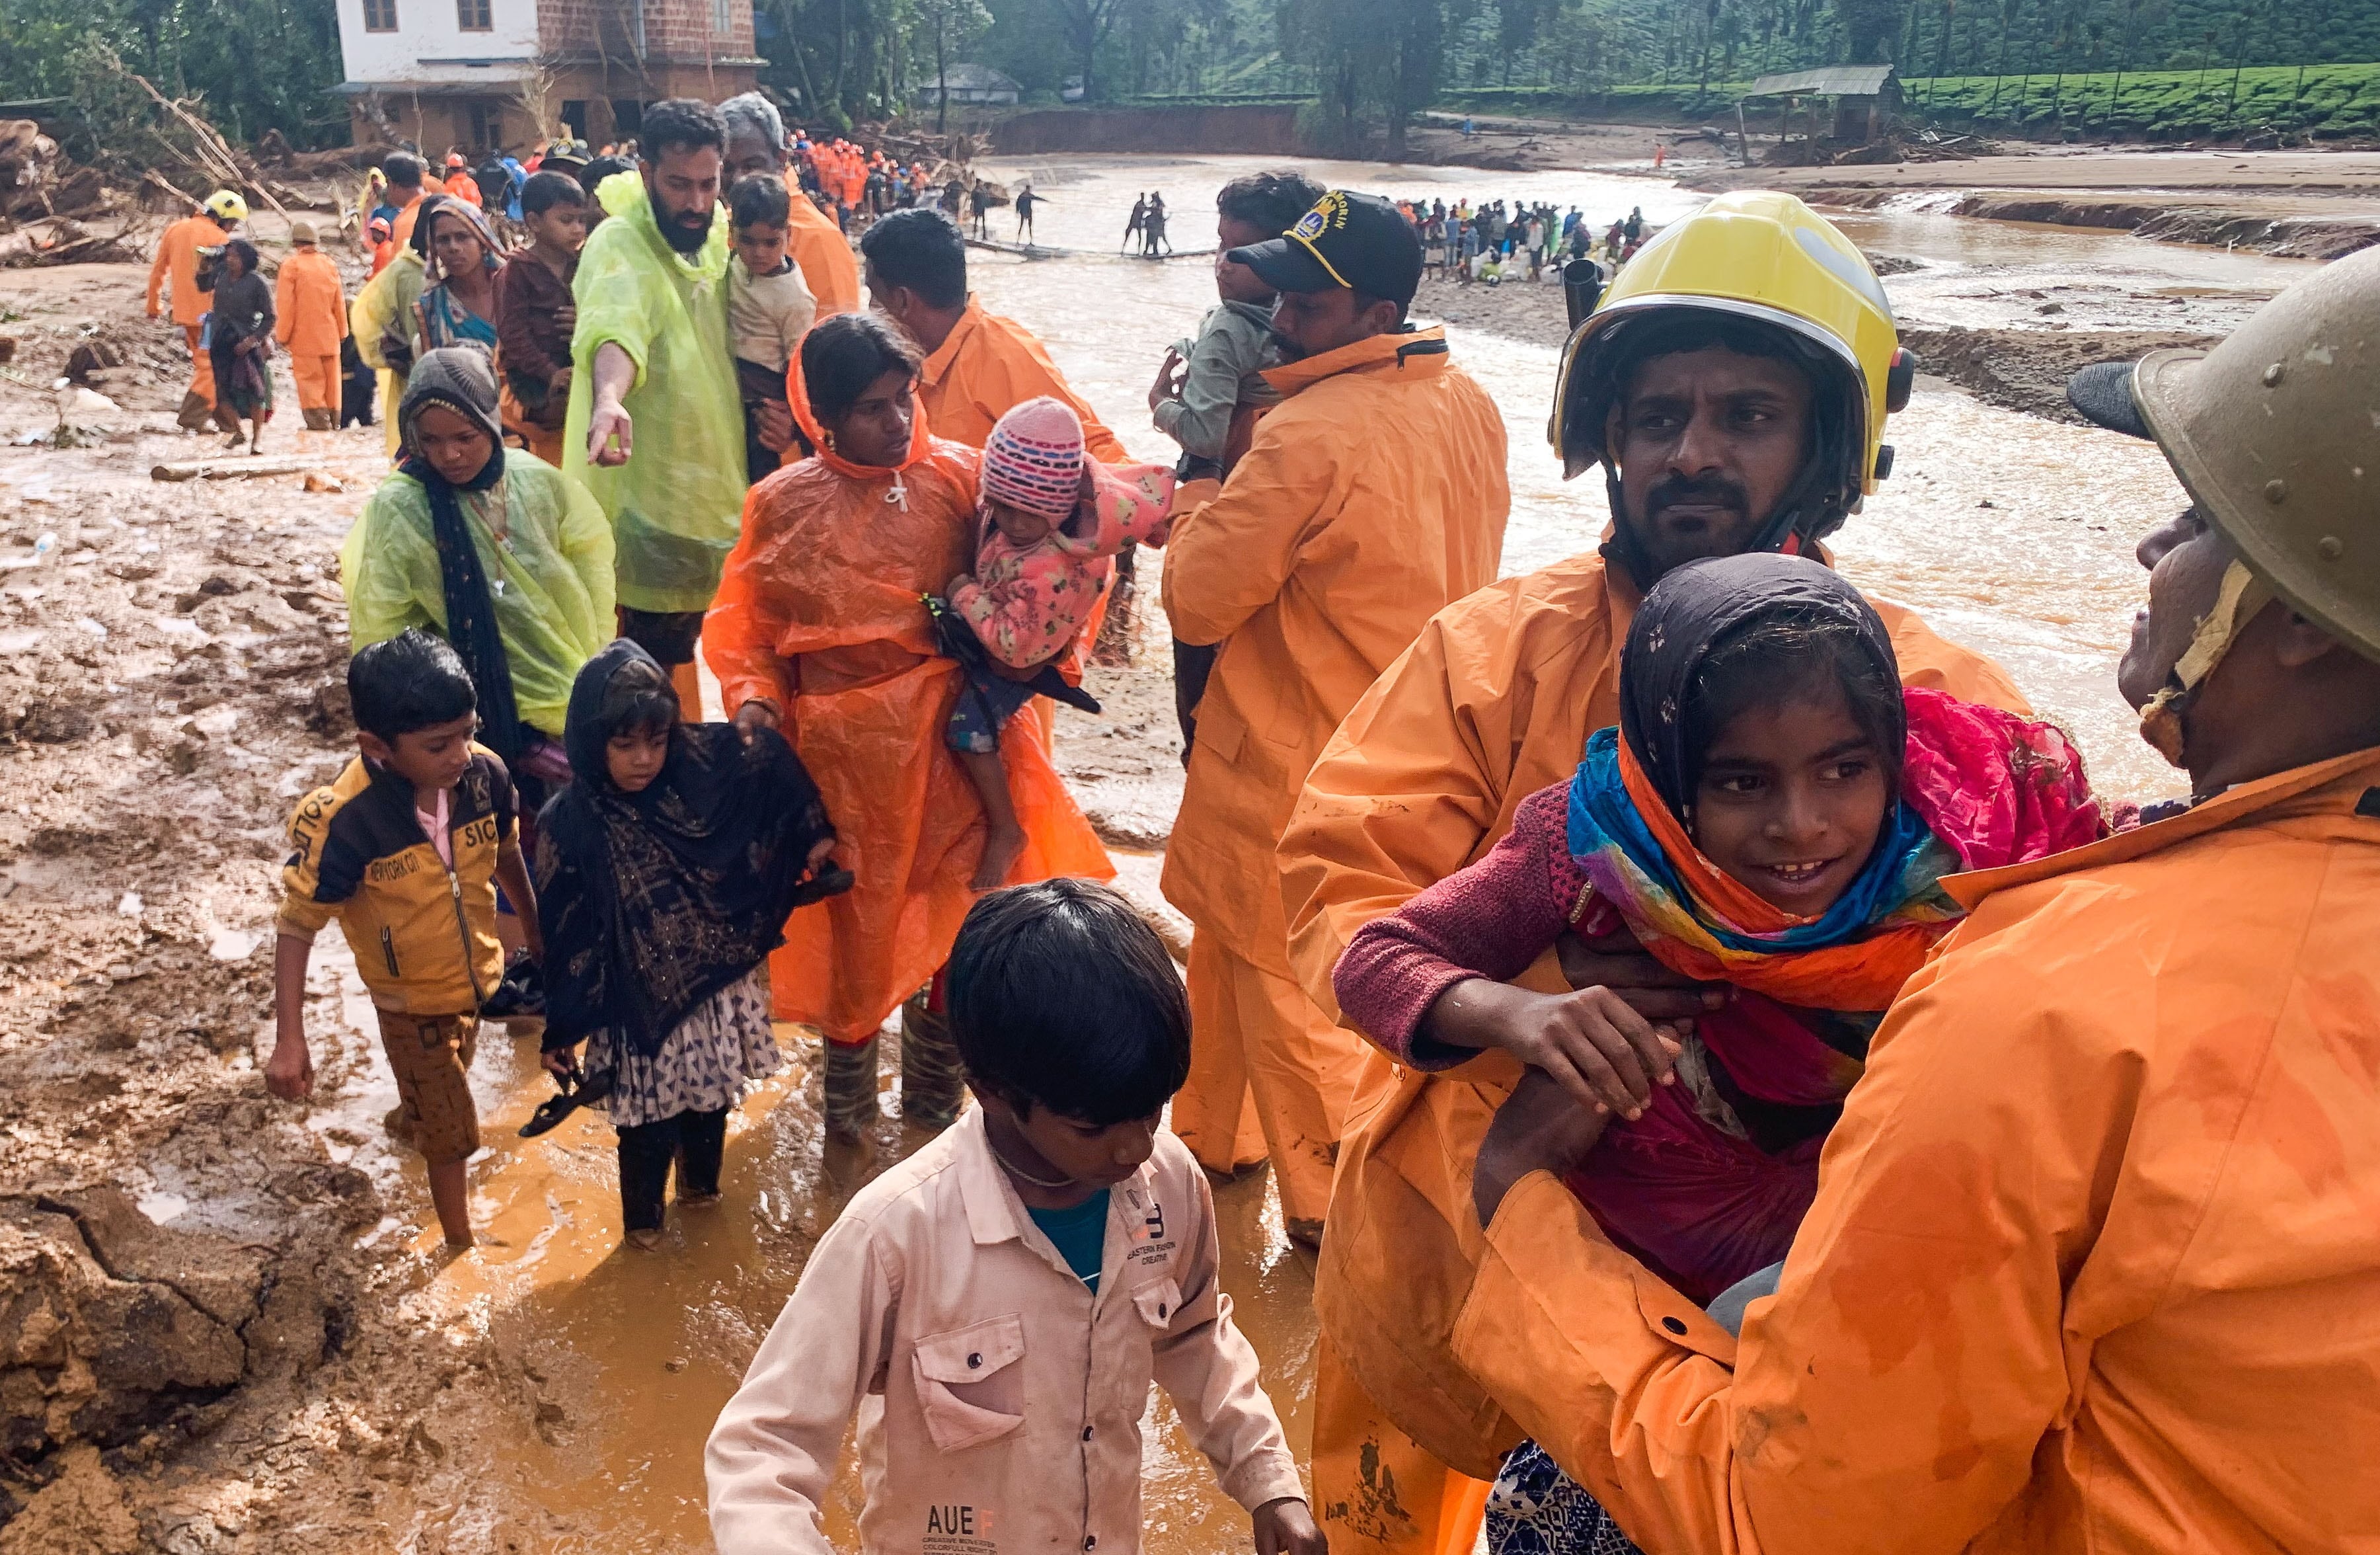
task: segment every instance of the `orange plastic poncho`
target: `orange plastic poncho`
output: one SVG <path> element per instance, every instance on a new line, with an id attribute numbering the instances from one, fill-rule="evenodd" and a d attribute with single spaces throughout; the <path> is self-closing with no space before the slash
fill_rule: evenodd
<path id="1" fill-rule="evenodd" d="M 1774 1297 L 1752 1305 L 1739 1343 L 1606 1242 L 1560 1182 L 1534 1172 L 1507 1196 L 1455 1335 L 1458 1356 L 1645 1549 L 1775 1555 L 1921 1549 L 2071 1555 L 2098 1550 L 2265 1551 L 2355 1549 L 2380 1528 L 2380 1100 L 2373 1013 L 2380 1004 L 2380 748 L 2233 788 L 2180 817 L 2047 859 L 1948 882 L 1974 909 L 1892 1008 L 1824 1152 L 1819 1186 Z"/>
<path id="2" fill-rule="evenodd" d="M 171 284 L 171 322 L 178 326 L 194 327 L 210 307 L 211 298 L 197 287 L 197 251 L 200 248 L 222 246 L 229 236 L 210 215 L 201 213 L 170 224 L 160 235 L 147 285 L 145 306 L 152 311 L 161 309 L 161 292 L 169 279 Z"/>
<path id="3" fill-rule="evenodd" d="M 276 338 L 292 356 L 336 356 L 350 329 L 343 282 L 335 261 L 317 249 L 306 249 L 293 252 L 282 264 L 276 281 Z"/>
<path id="4" fill-rule="evenodd" d="M 1227 483 L 1185 487 L 1163 569 L 1164 601 L 1175 637 L 1193 644 L 1223 644 L 1201 703 L 1184 800 L 1167 849 L 1162 889 L 1196 928 L 1189 970 L 1194 1022 L 1194 1074 L 1176 1107 L 1176 1127 L 1208 1166 L 1229 1171 L 1256 1142 L 1246 1137 L 1245 1093 L 1274 1165 L 1287 1218 L 1319 1222 L 1330 1201 L 1332 1152 L 1358 1096 L 1365 1045 L 1302 998 L 1292 978 L 1274 851 L 1309 766 L 1347 711 L 1439 608 L 1490 581 L 1497 568 L 1509 506 L 1503 420 L 1486 391 L 1450 361 L 1441 330 L 1379 335 L 1266 373 L 1283 401 L 1263 419 Z"/>
<path id="5" fill-rule="evenodd" d="M 1307 993 L 1335 1015 L 1331 972 L 1354 930 L 1481 856 L 1505 833 L 1522 799 L 1572 772 L 1589 733 L 1619 722 L 1618 654 L 1640 594 L 1593 553 L 1490 587 L 1440 613 L 1353 710 L 1310 771 L 1279 852 L 1293 966 Z M 1520 1070 L 1502 1053 L 1487 1053 L 1456 1069 L 1428 1075 L 1397 1071 L 1376 1053 L 1373 1073 L 1390 1085 L 1386 1101 L 1345 1139 L 1316 1287 L 1324 1340 L 1313 1452 L 1318 1506 L 1362 1501 L 1363 1463 L 1402 1458 L 1402 1511 L 1368 1547 L 1350 1525 L 1327 1528 L 1351 1550 L 1426 1545 L 1437 1495 L 1419 1484 L 1434 1464 L 1488 1479 L 1519 1433 L 1452 1355 L 1451 1329 L 1484 1245 L 1471 1206 L 1469 1162 Z M 2013 711 L 2027 711 L 2016 687 L 1991 661 L 1940 638 L 1906 607 L 1876 600 L 1906 682 Z M 1568 988 L 1550 952 L 1521 981 L 1548 992 Z"/>
<path id="6" fill-rule="evenodd" d="M 862 305 L 859 267 L 847 238 L 834 221 L 822 213 L 802 188 L 796 172 L 789 167 L 783 176 L 789 198 L 788 248 L 817 303 L 818 322 L 838 314 L 858 311 Z"/>
<path id="7" fill-rule="evenodd" d="M 838 857 L 857 877 L 852 892 L 795 912 L 771 964 L 776 1016 L 814 1025 L 834 1042 L 863 1042 L 942 965 L 975 894 L 968 888 L 985 833 L 981 803 L 945 742 L 945 725 L 964 681 L 957 662 L 937 655 L 921 593 L 939 593 L 971 563 L 978 454 L 931 435 L 920 413 L 906 460 L 897 471 L 852 465 L 827 452 L 776 472 L 754 488 L 700 641 L 729 712 L 756 699 L 782 709 L 784 732 L 816 781 L 842 840 Z M 1016 883 L 1062 875 L 1111 879 L 1114 868 L 1038 741 L 1005 740 L 1002 753 L 1027 847 L 1008 880 Z M 825 446 L 795 376 L 793 406 L 813 444 Z"/>
<path id="8" fill-rule="evenodd" d="M 970 295 L 960 321 L 923 365 L 917 388 L 919 403 L 931 419 L 939 435 L 979 449 L 1000 417 L 1018 404 L 1043 395 L 1058 398 L 1074 409 L 1082 421 L 1089 456 L 1104 464 L 1130 463 L 1129 454 L 1087 403 L 1071 389 L 1039 341 L 1020 323 L 985 311 L 978 300 Z"/>

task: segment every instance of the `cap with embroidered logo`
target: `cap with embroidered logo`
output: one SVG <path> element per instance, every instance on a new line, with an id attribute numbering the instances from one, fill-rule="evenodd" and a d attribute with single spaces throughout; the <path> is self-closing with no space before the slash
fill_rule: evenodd
<path id="1" fill-rule="evenodd" d="M 1368 297 L 1410 304 L 1417 288 L 1424 261 L 1419 238 L 1411 224 L 1386 199 L 1336 188 L 1329 192 L 1281 237 L 1230 250 L 1228 259 L 1253 270 L 1277 290 L 1305 293 L 1344 287 Z"/>

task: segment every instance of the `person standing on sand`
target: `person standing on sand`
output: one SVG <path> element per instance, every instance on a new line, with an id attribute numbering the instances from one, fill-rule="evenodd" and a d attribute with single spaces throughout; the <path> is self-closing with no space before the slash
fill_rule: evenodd
<path id="1" fill-rule="evenodd" d="M 162 316 L 161 293 L 170 281 L 172 322 L 182 331 L 193 365 L 193 374 L 176 418 L 184 431 L 200 431 L 212 423 L 225 431 L 237 431 L 237 425 L 225 425 L 218 407 L 211 354 L 200 346 L 201 320 L 208 309 L 198 281 L 200 249 L 220 249 L 248 214 L 244 199 L 233 190 L 219 189 L 209 195 L 196 213 L 168 225 L 160 236 L 147 286 L 146 313 L 152 321 Z"/>
<path id="2" fill-rule="evenodd" d="M 221 269 L 213 280 L 209 330 L 211 362 L 215 382 L 217 418 L 232 427 L 225 449 L 237 449 L 242 441 L 239 422 L 249 420 L 248 453 L 260 454 L 262 428 L 273 416 L 273 398 L 270 362 L 276 319 L 273 290 L 257 272 L 260 253 L 247 239 L 235 237 L 225 242 Z"/>
<path id="3" fill-rule="evenodd" d="M 334 431 L 340 408 L 340 346 L 349 333 L 343 283 L 335 261 L 320 251 L 315 225 L 302 219 L 291 223 L 292 253 L 283 262 L 275 284 L 276 339 L 288 353 L 301 412 L 308 431 Z"/>
<path id="4" fill-rule="evenodd" d="M 1271 1160 L 1288 1233 L 1307 1246 L 1320 1241 L 1337 1141 L 1360 1105 L 1363 1040 L 1320 1012 L 1292 978 L 1274 850 L 1308 767 L 1343 715 L 1437 610 L 1494 578 L 1509 505 L 1504 425 L 1491 398 L 1450 359 L 1442 328 L 1415 329 L 1405 321 L 1423 260 L 1413 228 L 1378 198 L 1334 189 L 1277 238 L 1226 253 L 1280 293 L 1271 326 L 1297 356 L 1265 377 L 1283 400 L 1264 417 L 1227 481 L 1189 481 L 1181 488 L 1163 574 L 1164 608 L 1182 642 L 1222 646 L 1199 703 L 1184 799 L 1164 862 L 1163 893 L 1195 926 L 1186 976 L 1195 1024 L 1191 1078 L 1175 1103 L 1174 1127 L 1208 1169 L 1228 1174 Z"/>

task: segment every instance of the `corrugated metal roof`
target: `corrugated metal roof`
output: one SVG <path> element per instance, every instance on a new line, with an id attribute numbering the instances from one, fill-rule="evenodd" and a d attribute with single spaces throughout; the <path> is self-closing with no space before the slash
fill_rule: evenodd
<path id="1" fill-rule="evenodd" d="M 1885 81 L 1892 76 L 1894 67 L 1887 65 L 1833 67 L 1763 77 L 1755 81 L 1744 96 L 1760 97 L 1789 95 L 1838 96 L 1862 96 L 1880 94 Z"/>

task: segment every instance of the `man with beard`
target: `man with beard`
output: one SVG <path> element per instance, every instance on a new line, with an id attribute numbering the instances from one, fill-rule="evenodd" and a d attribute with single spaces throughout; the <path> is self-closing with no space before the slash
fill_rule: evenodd
<path id="1" fill-rule="evenodd" d="M 2151 823 L 2057 856 L 1945 881 L 1969 914 L 1901 989 L 1828 1144 L 1820 1184 L 1771 1297 L 1753 1301 L 1735 1338 L 1606 1239 L 1558 1178 L 1577 1157 L 1579 1109 L 1534 1075 L 1502 1110 L 1479 1153 L 1472 1198 L 1489 1228 L 1455 1352 L 1560 1469 L 1532 1488 L 1585 1548 L 1790 1555 L 1864 1551 L 2345 1550 L 2367 1547 L 2379 1522 L 2380 1108 L 2380 526 L 2368 475 L 2380 389 L 2380 251 L 2340 260 L 2274 299 L 2211 352 L 2171 348 L 2078 374 L 2069 397 L 2092 420 L 2158 444 L 2192 504 L 2140 542 L 2148 594 L 2116 675 L 2147 740 L 2190 778 L 2190 799 Z"/>
<path id="2" fill-rule="evenodd" d="M 796 173 L 790 171 L 783 124 L 777 107 L 759 92 L 747 92 L 723 102 L 719 108 L 727 128 L 727 187 L 754 174 L 780 177 L 786 185 L 790 207 L 788 249 L 816 301 L 818 322 L 861 308 L 859 271 L 848 239 L 834 220 L 824 213 L 806 192 Z"/>
<path id="3" fill-rule="evenodd" d="M 728 239 L 719 204 L 727 132 L 717 109 L 697 101 L 676 98 L 647 108 L 638 137 L 647 157 L 636 177 L 610 176 L 594 192 L 609 217 L 588 237 L 574 280 L 573 376 L 565 437 L 565 470 L 586 484 L 613 520 L 622 630 L 670 669 L 687 710 L 701 706 L 693 668 L 695 643 L 727 554 L 738 537 L 745 493 L 745 424 L 726 329 Z"/>
<path id="4" fill-rule="evenodd" d="M 1602 464 L 1614 525 L 1601 549 L 1484 589 L 1439 613 L 1355 706 L 1314 765 L 1278 852 L 1297 978 L 1322 1011 L 1336 1012 L 1331 971 L 1356 929 L 1483 855 L 1507 832 L 1521 799 L 1573 771 L 1590 732 L 1619 723 L 1618 656 L 1637 601 L 1670 568 L 1694 558 L 1770 549 L 1814 555 L 1890 464 L 1880 440 L 1886 415 L 1905 401 L 1912 363 L 1900 351 L 1888 301 L 1856 247 L 1791 196 L 1727 194 L 1660 234 L 1573 336 L 1564 355 L 1550 432 L 1570 477 Z M 1344 1142 L 1316 1287 L 1321 1326 L 1313 1462 L 1318 1499 L 1336 1554 L 1440 1549 L 1451 1527 L 1477 1517 L 1486 1487 L 1520 1433 L 1452 1355 L 1451 1330 L 1484 1245 L 1470 1198 L 1470 1164 L 1491 1115 L 1523 1073 L 1517 1061 L 1493 1051 L 1440 1074 L 1395 1073 L 1375 1053 L 1370 1079 L 1390 1094 Z M 1653 1020 L 1688 1020 L 1720 993 L 1685 985 L 1630 944 L 1599 954 L 1572 940 L 1519 980 L 1540 992 L 1605 985 Z M 1942 640 L 1905 608 L 1877 600 L 1906 682 L 2017 711 L 2023 699 L 1989 661 Z"/>
<path id="5" fill-rule="evenodd" d="M 1190 1080 L 1175 1099 L 1172 1126 L 1208 1170 L 1227 1173 L 1271 1160 L 1288 1233 L 1310 1246 L 1321 1238 L 1338 1140 L 1356 1111 L 1367 1049 L 1300 990 L 1290 964 L 1274 850 L 1310 764 L 1349 709 L 1438 610 L 1494 578 L 1509 507 L 1504 425 L 1485 389 L 1450 360 L 1443 331 L 1405 322 L 1423 261 L 1412 225 L 1378 197 L 1330 190 L 1283 236 L 1228 251 L 1278 293 L 1272 325 L 1297 359 L 1263 374 L 1281 397 L 1224 482 L 1195 480 L 1181 487 L 1162 578 L 1173 634 L 1189 645 L 1222 645 L 1200 699 L 1184 800 L 1167 850 L 1162 890 L 1196 929 L 1186 970 L 1194 1028 Z"/>

